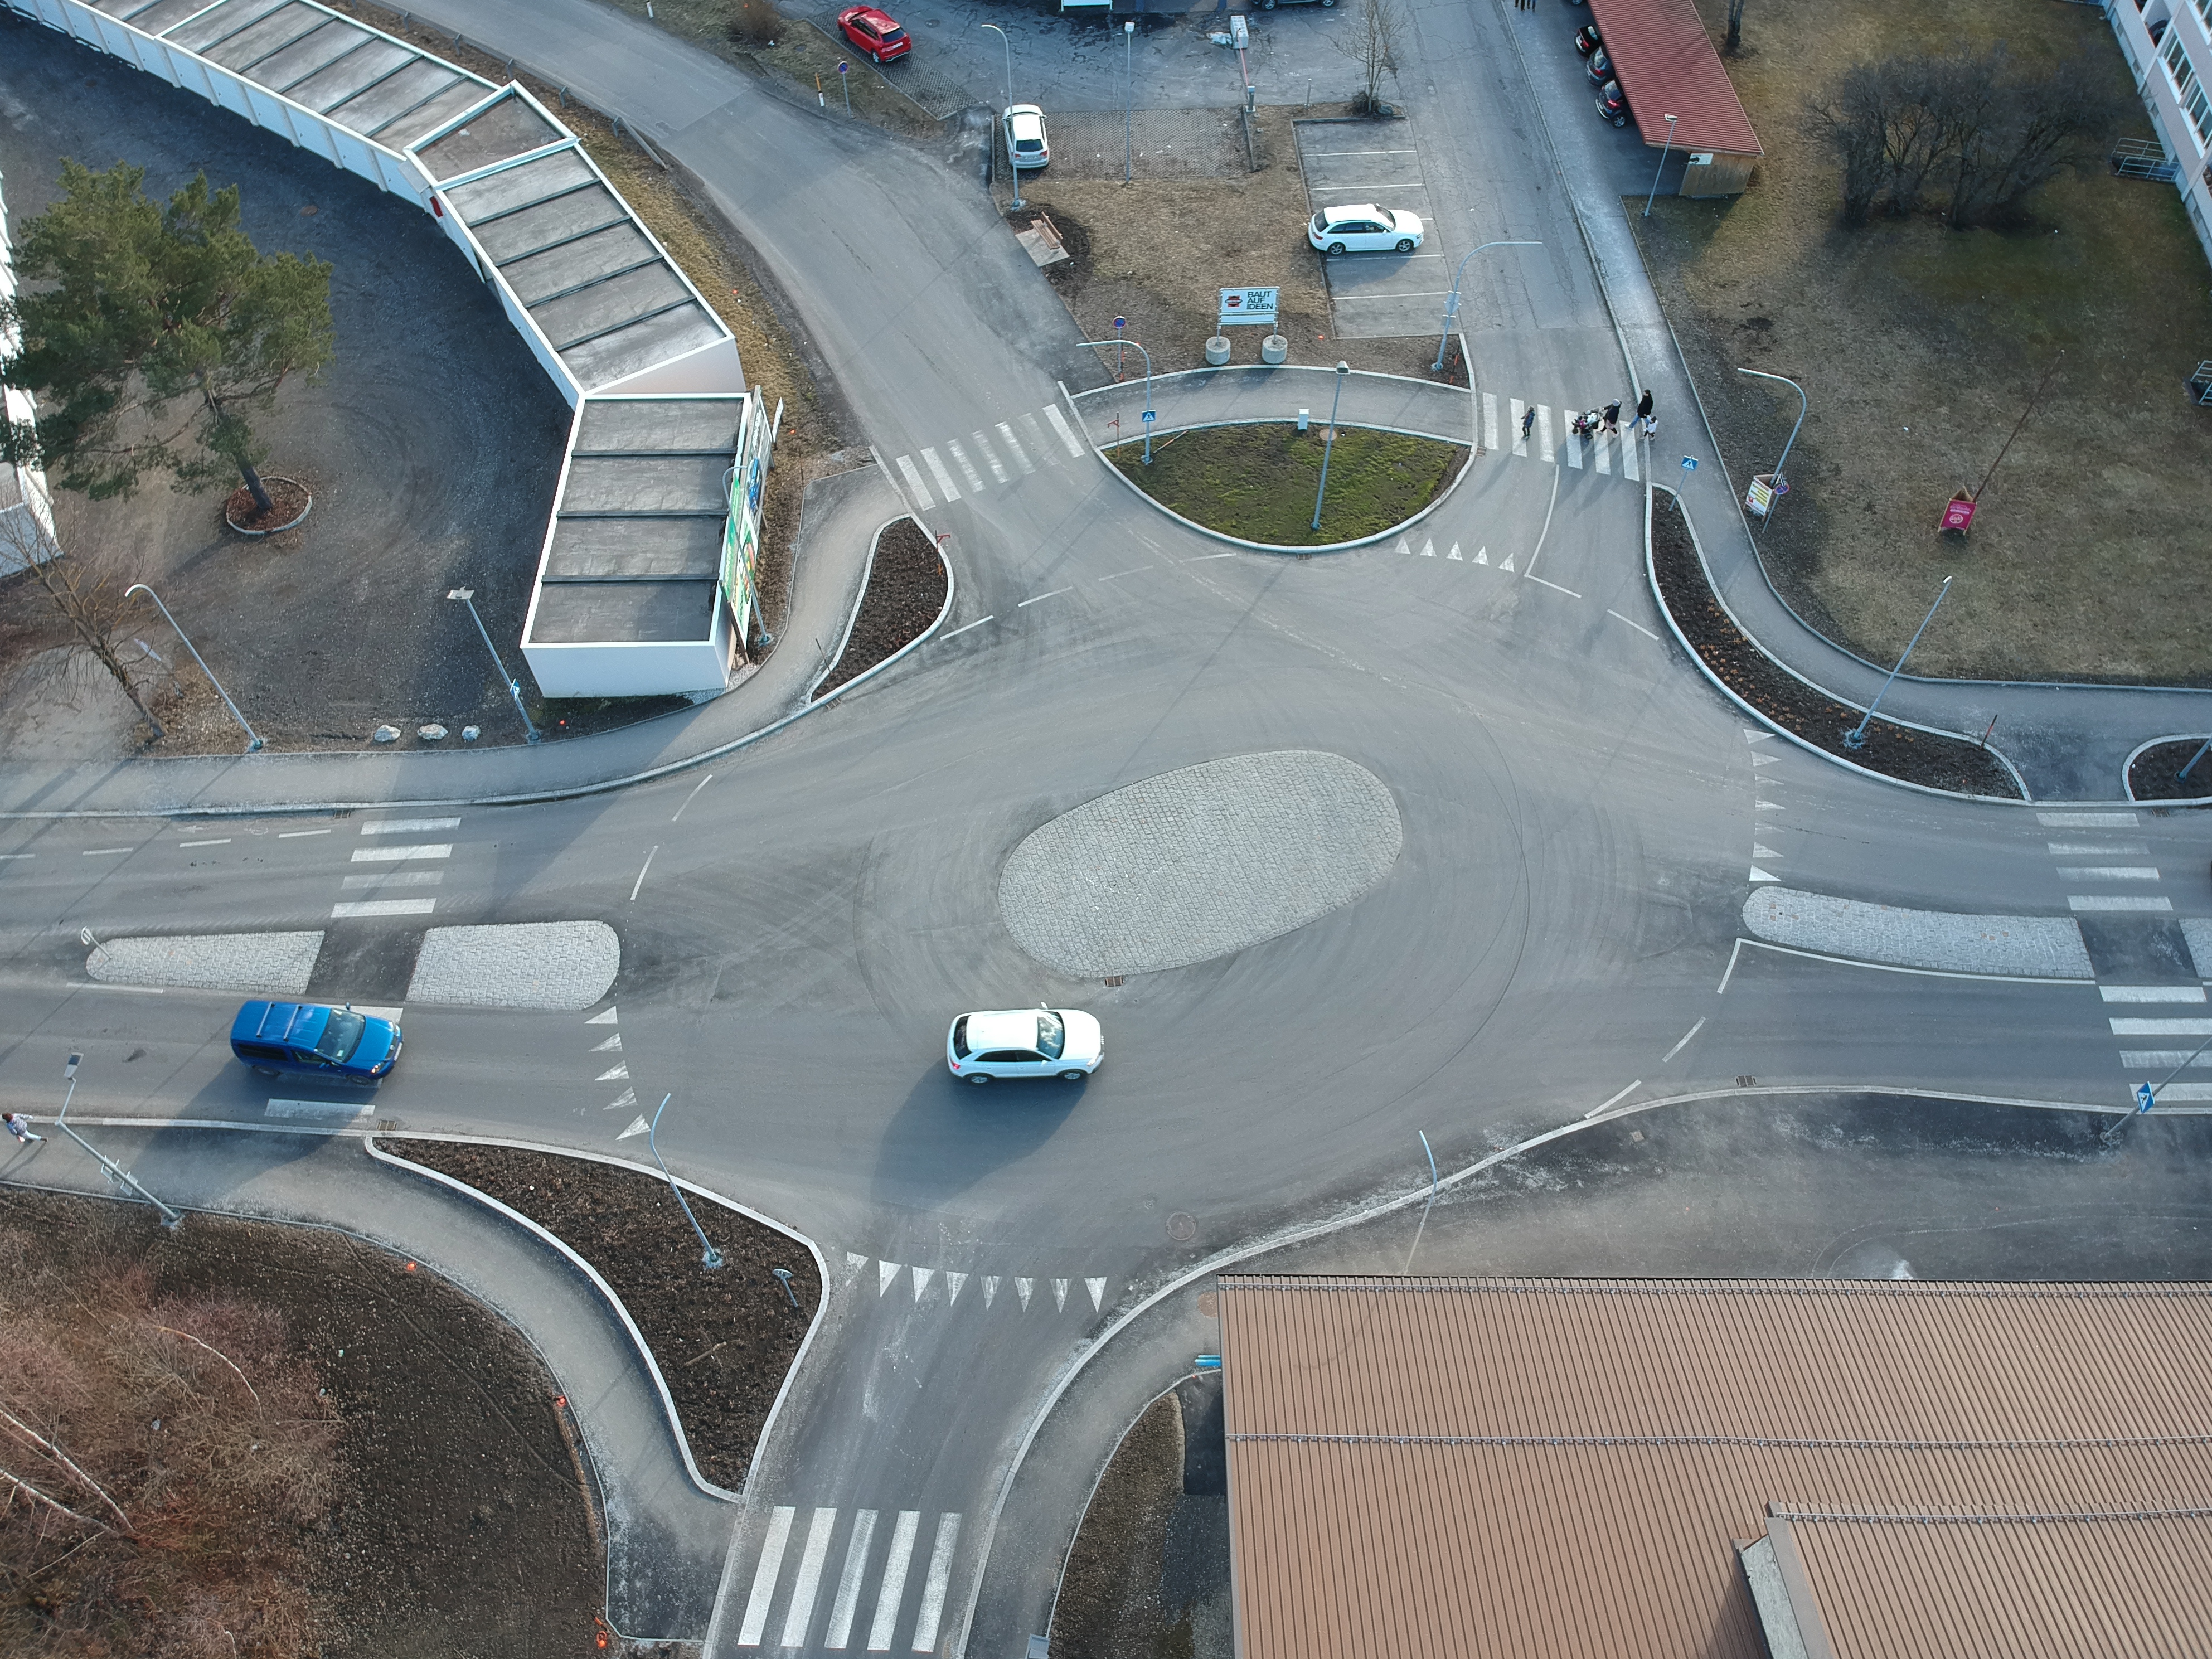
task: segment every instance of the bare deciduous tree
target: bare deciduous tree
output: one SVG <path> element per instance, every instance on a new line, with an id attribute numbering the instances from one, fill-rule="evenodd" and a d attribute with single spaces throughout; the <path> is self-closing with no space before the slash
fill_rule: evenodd
<path id="1" fill-rule="evenodd" d="M 1332 37 L 1333 44 L 1358 66 L 1362 78 L 1362 91 L 1355 100 L 1356 113 L 1375 113 L 1382 105 L 1381 90 L 1385 77 L 1396 74 L 1403 26 L 1395 0 L 1360 0 L 1358 14 L 1349 37 Z"/>
<path id="2" fill-rule="evenodd" d="M 145 664 L 160 659 L 131 636 L 130 629 L 140 617 L 126 594 L 131 581 L 111 557 L 97 552 L 65 553 L 40 522 L 27 513 L 0 514 L 0 570 L 21 570 L 16 580 L 32 583 L 68 624 L 71 656 L 89 659 L 107 673 L 133 704 L 156 738 L 166 736 L 166 728 L 153 712 L 146 690 Z"/>
<path id="3" fill-rule="evenodd" d="M 1739 53 L 1741 46 L 1741 23 L 1746 0 L 1729 0 L 1726 33 L 1723 51 L 1731 56 Z"/>

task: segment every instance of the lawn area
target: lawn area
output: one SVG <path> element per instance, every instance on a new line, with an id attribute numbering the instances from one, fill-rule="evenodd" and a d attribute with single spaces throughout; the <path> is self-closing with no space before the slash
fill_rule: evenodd
<path id="1" fill-rule="evenodd" d="M 1152 465 L 1143 465 L 1141 442 L 1132 441 L 1108 453 L 1112 462 L 1150 495 L 1183 516 L 1217 532 L 1274 546 L 1312 546 L 1348 541 L 1383 532 L 1422 509 L 1457 476 L 1468 454 L 1465 447 L 1395 434 L 1345 427 L 1334 444 L 1319 532 L 1310 527 L 1324 451 L 1321 426 L 1301 435 L 1291 423 L 1199 428 L 1154 441 Z"/>
<path id="2" fill-rule="evenodd" d="M 1915 672 L 1934 675 L 2212 684 L 2202 635 L 2212 580 L 2206 531 L 2212 414 L 2184 400 L 2188 372 L 2212 352 L 2212 276 L 2172 185 L 2115 178 L 2101 167 L 2061 178 L 2033 201 L 2036 222 L 2017 230 L 1954 232 L 1928 216 L 1840 228 L 1838 167 L 1805 136 L 1803 106 L 1854 62 L 2004 43 L 2016 63 L 2079 58 L 2098 66 L 2124 109 L 2122 136 L 2148 136 L 2148 125 L 2112 32 L 2096 9 L 2039 0 L 1935 0 L 1905 9 L 1882 0 L 1835 0 L 1828 5 L 1752 9 L 1742 57 L 1723 60 L 1767 152 L 1744 197 L 1706 202 L 1661 198 L 1648 219 L 1629 215 L 1737 483 L 1772 467 L 1798 410 L 1787 389 L 1735 374 L 1742 366 L 1792 377 L 1805 386 L 1810 410 L 1788 469 L 1794 488 L 1762 539 L 1778 588 L 1814 623 L 1869 658 L 1892 659 L 1917 627 L 1944 574 L 1960 579 L 1913 659 Z M 1963 544 L 1933 528 L 1952 491 L 1978 486 L 2052 363 L 2058 372 L 1984 495 L 1975 529 Z M 1727 0 L 1697 0 L 1717 45 Z"/>

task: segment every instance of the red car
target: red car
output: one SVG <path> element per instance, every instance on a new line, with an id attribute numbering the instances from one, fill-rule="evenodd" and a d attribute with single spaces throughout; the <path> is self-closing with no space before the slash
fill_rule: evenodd
<path id="1" fill-rule="evenodd" d="M 854 46 L 878 64 L 907 54 L 912 49 L 912 40 L 899 24 L 887 14 L 872 6 L 859 5 L 840 11 L 836 20 L 841 32 Z"/>

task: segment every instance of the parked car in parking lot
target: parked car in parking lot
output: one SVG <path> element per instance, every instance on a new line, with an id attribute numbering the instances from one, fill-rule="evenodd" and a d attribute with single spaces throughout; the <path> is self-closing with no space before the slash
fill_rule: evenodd
<path id="1" fill-rule="evenodd" d="M 1329 257 L 1352 252 L 1411 252 L 1420 246 L 1425 231 L 1418 215 L 1401 210 L 1393 210 L 1370 203 L 1326 207 L 1315 213 L 1309 225 L 1309 241 L 1316 248 Z"/>
<path id="2" fill-rule="evenodd" d="M 1630 118 L 1630 110 L 1626 96 L 1616 81 L 1609 81 L 1600 89 L 1595 100 L 1595 107 L 1600 114 L 1616 128 L 1626 127 Z"/>
<path id="3" fill-rule="evenodd" d="M 1601 40 L 1599 26 L 1594 21 L 1580 28 L 1572 38 L 1577 53 L 1586 58 L 1599 47 Z"/>
<path id="4" fill-rule="evenodd" d="M 1614 78 L 1613 66 L 1607 52 L 1601 46 L 1589 55 L 1586 68 L 1593 86 L 1601 87 Z"/>
<path id="5" fill-rule="evenodd" d="M 1017 104 L 1007 106 L 1002 119 L 1010 162 L 1014 167 L 1027 170 L 1044 167 L 1049 162 L 1049 152 L 1043 112 L 1035 104 Z"/>
<path id="6" fill-rule="evenodd" d="M 911 52 L 912 40 L 895 20 L 874 6 L 855 5 L 839 11 L 836 20 L 840 31 L 851 44 L 877 64 L 886 63 Z"/>
<path id="7" fill-rule="evenodd" d="M 374 1085 L 392 1069 L 403 1045 L 398 1024 L 382 1017 L 362 1014 L 347 1006 L 253 1000 L 244 1003 L 234 1019 L 230 1038 L 234 1054 L 256 1073 L 264 1076 L 296 1075 L 335 1084 Z"/>
<path id="8" fill-rule="evenodd" d="M 1098 1020 L 1085 1012 L 1039 1006 L 1033 1009 L 974 1012 L 962 1015 L 952 1023 L 947 1038 L 947 1066 L 953 1075 L 977 1086 L 1001 1079 L 1056 1077 L 1066 1081 L 1081 1081 L 1103 1063 L 1103 1032 Z"/>

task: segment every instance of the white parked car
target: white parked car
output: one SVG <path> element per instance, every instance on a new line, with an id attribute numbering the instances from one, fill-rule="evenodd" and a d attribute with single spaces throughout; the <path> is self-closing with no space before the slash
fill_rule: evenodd
<path id="1" fill-rule="evenodd" d="M 1411 252 L 1421 245 L 1425 228 L 1419 216 L 1406 210 L 1392 210 L 1370 203 L 1328 207 L 1316 212 L 1309 224 L 1310 244 L 1328 256 L 1353 252 Z"/>
<path id="2" fill-rule="evenodd" d="M 982 1085 L 999 1079 L 1056 1077 L 1079 1082 L 1094 1072 L 1103 1061 L 1103 1032 L 1096 1018 L 1080 1011 L 1041 1007 L 1033 1009 L 975 1012 L 962 1015 L 951 1024 L 947 1040 L 947 1064 L 952 1073 L 973 1085 Z"/>
<path id="3" fill-rule="evenodd" d="M 1048 163 L 1049 155 L 1044 116 L 1040 106 L 1031 104 L 1016 104 L 1007 107 L 1002 118 L 1008 153 L 1013 167 L 1027 170 L 1044 167 Z"/>

